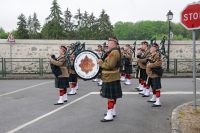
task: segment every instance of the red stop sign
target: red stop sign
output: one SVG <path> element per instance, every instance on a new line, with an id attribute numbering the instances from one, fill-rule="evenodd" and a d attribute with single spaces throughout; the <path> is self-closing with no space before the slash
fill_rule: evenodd
<path id="1" fill-rule="evenodd" d="M 200 3 L 195 3 L 188 5 L 181 13 L 181 22 L 183 26 L 187 29 L 192 30 L 196 29 L 200 29 Z"/>

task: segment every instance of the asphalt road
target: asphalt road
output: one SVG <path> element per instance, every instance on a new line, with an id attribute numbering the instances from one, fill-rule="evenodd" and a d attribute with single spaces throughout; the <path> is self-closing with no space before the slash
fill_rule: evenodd
<path id="1" fill-rule="evenodd" d="M 161 101 L 163 105 L 161 108 L 152 108 L 150 103 L 147 103 L 148 98 L 143 98 L 137 94 L 134 88 L 137 86 L 138 81 L 134 78 L 132 86 L 126 86 L 122 84 L 123 92 L 127 92 L 123 96 L 123 98 L 117 101 L 117 116 L 112 123 L 102 123 L 100 122 L 106 109 L 106 99 L 101 98 L 98 93 L 100 88 L 96 84 L 95 82 L 89 81 L 79 81 L 79 87 L 78 94 L 74 96 L 69 96 L 69 102 L 61 106 L 52 105 L 57 101 L 58 95 L 57 89 L 54 88 L 54 80 L 0 80 L 0 133 L 10 132 L 27 133 L 108 133 L 170 133 L 170 119 L 172 110 L 177 106 L 183 103 L 194 100 L 192 94 L 193 88 L 192 79 L 182 78 L 178 79 L 162 79 L 162 88 Z M 199 91 L 200 81 L 200 80 L 197 80 L 197 91 Z M 196 98 L 200 98 L 199 94 Z"/>

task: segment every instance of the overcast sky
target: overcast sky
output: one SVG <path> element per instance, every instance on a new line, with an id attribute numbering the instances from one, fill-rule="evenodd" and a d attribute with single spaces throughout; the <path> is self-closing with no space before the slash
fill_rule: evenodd
<path id="1" fill-rule="evenodd" d="M 170 10 L 174 13 L 174 17 L 173 22 L 180 22 L 180 13 L 186 5 L 195 1 L 196 0 L 57 0 L 63 12 L 68 8 L 72 13 L 74 15 L 79 7 L 82 12 L 87 11 L 92 14 L 92 11 L 97 18 L 102 10 L 104 8 L 110 17 L 112 24 L 118 21 L 126 21 L 135 22 L 143 20 L 159 20 L 166 21 L 166 13 Z M 3 27 L 6 31 L 10 31 L 16 28 L 17 18 L 22 12 L 27 17 L 35 12 L 37 13 L 39 21 L 43 25 L 46 17 L 50 14 L 50 8 L 53 0 L 0 0 L 0 27 Z"/>

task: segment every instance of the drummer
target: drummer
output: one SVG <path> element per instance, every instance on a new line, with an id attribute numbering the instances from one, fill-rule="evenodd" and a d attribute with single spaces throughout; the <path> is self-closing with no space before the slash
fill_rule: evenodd
<path id="1" fill-rule="evenodd" d="M 107 111 L 106 115 L 103 120 L 100 121 L 102 122 L 106 122 L 113 121 L 113 117 L 117 116 L 116 115 L 116 104 L 117 98 L 122 98 L 122 93 L 120 81 L 120 75 L 119 71 L 121 59 L 120 58 L 120 51 L 118 41 L 116 37 L 110 37 L 108 41 L 108 50 L 109 50 L 106 54 L 106 56 L 104 60 L 100 59 L 97 60 L 98 63 L 102 69 L 102 78 L 103 82 L 101 90 L 101 96 L 108 99 Z"/>

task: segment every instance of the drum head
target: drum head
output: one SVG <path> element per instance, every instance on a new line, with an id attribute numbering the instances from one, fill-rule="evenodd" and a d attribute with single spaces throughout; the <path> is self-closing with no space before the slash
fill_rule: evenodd
<path id="1" fill-rule="evenodd" d="M 100 67 L 99 69 L 99 66 L 97 62 L 98 56 L 98 55 L 92 51 L 88 50 L 86 50 L 81 52 L 76 56 L 76 57 L 74 61 L 74 66 L 76 74 L 81 78 L 85 80 L 89 80 L 92 79 L 98 75 Z"/>

